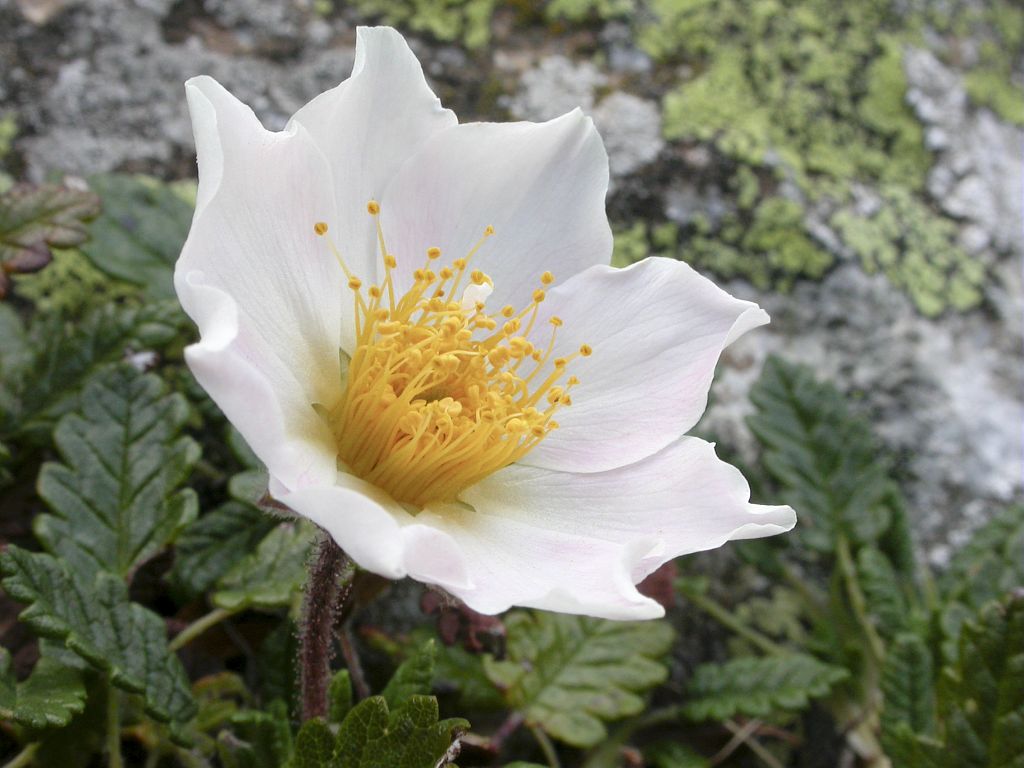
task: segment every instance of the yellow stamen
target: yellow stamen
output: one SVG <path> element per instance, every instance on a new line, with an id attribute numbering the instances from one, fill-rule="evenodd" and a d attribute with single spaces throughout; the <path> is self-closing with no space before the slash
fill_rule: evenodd
<path id="1" fill-rule="evenodd" d="M 551 415 L 572 402 L 567 391 L 579 381 L 564 374 L 571 360 L 592 353 L 586 344 L 571 355 L 551 360 L 560 319 L 553 316 L 551 337 L 545 347 L 530 337 L 545 290 L 535 290 L 530 304 L 518 311 L 511 304 L 490 315 L 482 301 L 463 308 L 457 292 L 471 259 L 495 230 L 490 225 L 467 255 L 434 272 L 429 265 L 441 257 L 440 248 L 428 248 L 426 264 L 413 272 L 414 284 L 405 294 L 396 295 L 392 273 L 398 260 L 387 252 L 379 217 L 380 205 L 371 199 L 366 210 L 377 218 L 378 242 L 386 279 L 368 286 L 364 297 L 362 280 L 350 272 L 333 243 L 328 243 L 355 294 L 356 347 L 348 366 L 344 391 L 335 407 L 325 411 L 336 440 L 339 459 L 349 471 L 387 491 L 395 499 L 418 507 L 433 501 L 454 500 L 462 490 L 490 474 L 522 458 L 558 426 Z M 472 285 L 493 285 L 491 278 L 478 268 L 467 273 Z M 316 222 L 314 232 L 324 236 L 328 224 Z M 544 287 L 554 282 L 550 271 L 540 277 Z"/>

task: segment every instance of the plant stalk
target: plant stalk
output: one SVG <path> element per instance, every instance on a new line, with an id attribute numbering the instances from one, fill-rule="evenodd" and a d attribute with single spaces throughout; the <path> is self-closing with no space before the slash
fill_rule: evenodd
<path id="1" fill-rule="evenodd" d="M 173 652 L 180 649 L 210 628 L 233 615 L 233 611 L 221 608 L 217 608 L 204 615 L 187 626 L 169 642 L 169 649 Z"/>
<path id="2" fill-rule="evenodd" d="M 3 768 L 25 768 L 31 764 L 36 753 L 40 747 L 40 743 L 30 743 L 13 758 L 4 765 Z"/>
<path id="3" fill-rule="evenodd" d="M 856 568 L 848 541 L 845 536 L 839 536 L 836 545 L 836 553 L 841 574 L 845 583 L 848 598 L 856 620 L 864 633 L 871 656 L 877 669 L 885 658 L 885 646 L 874 625 L 868 613 L 867 601 L 860 586 Z"/>
<path id="4" fill-rule="evenodd" d="M 108 756 L 108 768 L 123 768 L 123 760 L 121 750 L 120 693 L 108 681 L 107 693 L 106 751 Z"/>
<path id="5" fill-rule="evenodd" d="M 787 653 L 784 648 L 756 630 L 743 624 L 736 616 L 712 599 L 702 594 L 687 591 L 683 594 L 692 603 L 705 612 L 722 625 L 748 641 L 764 653 L 770 655 L 779 655 Z"/>
<path id="6" fill-rule="evenodd" d="M 334 646 L 333 639 L 333 630 L 338 613 L 340 590 L 339 577 L 347 563 L 347 557 L 330 535 L 324 533 L 311 564 L 306 584 L 300 632 L 299 665 L 300 671 L 302 721 L 318 717 L 326 717 L 328 712 L 328 689 L 331 670 L 330 664 Z"/>

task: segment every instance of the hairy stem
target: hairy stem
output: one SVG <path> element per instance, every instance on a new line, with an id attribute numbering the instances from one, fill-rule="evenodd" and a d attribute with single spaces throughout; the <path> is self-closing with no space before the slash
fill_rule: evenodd
<path id="1" fill-rule="evenodd" d="M 330 663 L 333 650 L 333 630 L 338 611 L 338 599 L 340 594 L 339 577 L 348 559 L 330 536 L 323 534 L 311 564 L 306 585 L 300 632 L 299 660 L 301 693 L 302 719 L 306 720 L 317 717 L 326 717 L 328 710 L 328 689 L 330 674 Z"/>
<path id="2" fill-rule="evenodd" d="M 540 747 L 550 768 L 562 768 L 554 745 L 545 732 L 539 726 L 529 726 L 529 729 Z"/>
<path id="3" fill-rule="evenodd" d="M 219 608 L 211 611 L 190 624 L 170 641 L 168 647 L 173 652 L 179 650 L 211 627 L 232 616 L 235 612 L 225 609 Z"/>

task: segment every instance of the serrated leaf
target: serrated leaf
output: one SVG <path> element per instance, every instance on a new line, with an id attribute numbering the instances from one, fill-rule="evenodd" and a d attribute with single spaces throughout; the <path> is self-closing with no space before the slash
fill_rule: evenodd
<path id="1" fill-rule="evenodd" d="M 276 524 L 273 518 L 252 506 L 232 501 L 224 504 L 199 518 L 187 526 L 178 538 L 175 547 L 175 561 L 169 577 L 178 590 L 189 598 L 204 592 L 240 561 L 255 550 L 259 543 Z"/>
<path id="2" fill-rule="evenodd" d="M 314 533 L 310 525 L 302 520 L 277 525 L 260 543 L 255 551 L 241 560 L 219 580 L 211 601 L 218 607 L 237 612 L 249 608 L 272 609 L 290 605 L 304 582 L 310 547 L 314 538 Z"/>
<path id="3" fill-rule="evenodd" d="M 591 747 L 607 735 L 604 722 L 640 713 L 644 707 L 643 693 L 664 681 L 668 673 L 661 659 L 671 646 L 674 633 L 665 621 L 620 622 L 554 613 L 516 611 L 505 618 L 507 633 L 507 661 L 485 658 L 485 668 L 492 681 L 504 690 L 508 704 L 523 714 L 530 723 L 538 725 L 553 736 L 574 746 Z"/>
<path id="4" fill-rule="evenodd" d="M 750 427 L 765 449 L 764 464 L 785 490 L 786 501 L 797 510 L 802 522 L 795 533 L 808 546 L 822 552 L 832 552 L 837 537 L 843 535 L 856 544 L 870 543 L 878 538 L 889 525 L 892 488 L 888 475 L 889 465 L 882 458 L 867 422 L 852 415 L 838 391 L 830 385 L 816 381 L 812 371 L 804 367 L 791 365 L 773 357 L 768 360 L 750 396 L 758 411 L 748 419 Z"/>
<path id="5" fill-rule="evenodd" d="M 187 676 L 177 657 L 168 650 L 164 622 L 157 614 L 129 600 L 123 581 L 101 571 L 92 582 L 72 577 L 57 559 L 42 553 L 31 553 L 12 545 L 0 556 L 0 571 L 4 575 L 3 586 L 12 598 L 28 605 L 19 618 L 39 635 L 63 641 L 67 647 L 99 669 L 110 674 L 111 682 L 124 690 L 142 695 L 147 712 L 156 719 L 178 725 L 191 719 L 196 711 Z"/>
<path id="6" fill-rule="evenodd" d="M 331 768 L 435 768 L 442 761 L 453 740 L 470 725 L 463 719 L 449 719 L 439 722 L 437 701 L 433 697 L 415 696 L 392 711 L 383 697 L 373 696 L 361 702 L 348 713 L 339 730 Z"/>
<path id="7" fill-rule="evenodd" d="M 898 742 L 899 738 L 892 735 L 900 723 L 904 724 L 915 734 L 928 735 L 935 731 L 935 715 L 934 676 L 931 654 L 925 642 L 915 634 L 901 634 L 889 647 L 881 675 L 881 686 L 884 702 L 884 710 L 882 718 L 882 736 L 888 752 L 889 746 Z"/>
<path id="8" fill-rule="evenodd" d="M 9 391 L 0 414 L 0 434 L 37 433 L 48 439 L 53 424 L 61 415 L 78 407 L 78 395 L 84 383 L 98 370 L 110 363 L 122 360 L 129 351 L 165 343 L 174 338 L 184 322 L 184 316 L 176 302 L 153 302 L 137 309 L 109 306 L 95 311 L 77 323 L 69 324 L 56 317 L 44 317 L 33 323 L 28 333 L 28 344 L 34 352 L 32 360 L 23 365 L 18 376 L 3 379 Z"/>
<path id="9" fill-rule="evenodd" d="M 218 735 L 218 756 L 226 768 L 280 768 L 291 758 L 293 743 L 287 709 L 281 702 L 272 702 L 267 712 L 248 710 L 241 711 L 231 718 L 231 729 L 223 731 Z"/>
<path id="10" fill-rule="evenodd" d="M 381 694 L 391 708 L 417 694 L 426 695 L 430 694 L 433 681 L 437 648 L 433 640 L 428 640 L 408 657 L 397 669 Z"/>
<path id="11" fill-rule="evenodd" d="M 317 719 L 313 719 L 304 723 L 298 733 L 295 742 L 295 750 L 288 768 L 329 768 L 335 749 L 335 736 L 325 721 Z"/>
<path id="12" fill-rule="evenodd" d="M 0 720 L 14 721 L 31 728 L 60 727 L 66 726 L 74 715 L 84 710 L 86 694 L 81 672 L 44 655 L 40 658 L 29 677 L 21 683 L 17 682 L 11 669 L 10 653 L 0 645 Z"/>
<path id="13" fill-rule="evenodd" d="M 1024 764 L 1024 593 L 1018 591 L 1001 603 L 991 603 L 981 611 L 976 621 L 967 623 L 960 635 L 959 658 L 954 666 L 945 670 L 938 690 L 939 708 L 945 727 L 945 766 L 961 768 L 1021 768 Z"/>
<path id="14" fill-rule="evenodd" d="M 180 488 L 201 453 L 196 441 L 179 435 L 189 410 L 183 396 L 168 393 L 165 385 L 154 375 L 142 375 L 126 363 L 107 369 L 93 379 L 82 393 L 80 411 L 65 415 L 56 428 L 55 441 L 65 464 L 44 464 L 37 489 L 54 514 L 40 515 L 33 521 L 36 534 L 50 552 L 63 558 L 77 576 L 88 579 L 101 569 L 123 577 L 171 543 L 182 528 L 196 516 L 198 504 L 193 490 Z"/>
<path id="15" fill-rule="evenodd" d="M 723 720 L 737 716 L 762 717 L 777 711 L 799 711 L 805 708 L 811 700 L 827 695 L 833 686 L 847 678 L 849 673 L 844 669 L 824 663 L 805 653 L 762 657 L 743 657 L 720 664 L 703 664 L 696 669 L 687 688 L 687 701 L 683 709 L 685 716 L 694 721 Z"/>
<path id="16" fill-rule="evenodd" d="M 89 178 L 90 186 L 99 193 L 103 203 L 103 212 L 89 228 L 90 241 L 80 250 L 101 270 L 114 277 L 145 288 L 148 295 L 158 298 L 173 297 L 172 275 L 173 268 L 191 224 L 193 206 L 187 189 L 144 176 L 104 175 Z"/>
<path id="17" fill-rule="evenodd" d="M 652 768 L 708 768 L 711 764 L 709 760 L 688 747 L 676 742 L 659 742 L 644 750 L 645 757 L 650 761 Z"/>
<path id="18" fill-rule="evenodd" d="M 52 184 L 37 185 L 18 185 L 0 195 L 0 272 L 4 273 L 33 271 L 44 266 L 52 259 L 51 247 L 70 247 L 84 242 L 88 236 L 86 222 L 99 214 L 100 202 L 96 195 L 88 191 L 76 190 Z"/>
<path id="19" fill-rule="evenodd" d="M 910 610 L 908 601 L 896 572 L 888 558 L 875 546 L 863 546 L 857 554 L 857 572 L 862 590 L 867 600 L 867 607 L 882 637 L 889 639 L 894 637 L 909 626 Z"/>
<path id="20" fill-rule="evenodd" d="M 953 558 L 941 582 L 943 594 L 947 601 L 961 602 L 974 611 L 992 600 L 1000 598 L 1008 591 L 1024 584 L 1024 506 L 1012 506 L 999 513 L 974 533 L 970 540 Z"/>

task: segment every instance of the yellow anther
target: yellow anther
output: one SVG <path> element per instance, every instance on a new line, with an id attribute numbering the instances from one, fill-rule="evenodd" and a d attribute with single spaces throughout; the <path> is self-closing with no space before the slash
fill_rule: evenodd
<path id="1" fill-rule="evenodd" d="M 503 333 L 508 336 L 512 336 L 514 334 L 520 329 L 520 323 L 517 319 L 513 319 L 506 322 L 503 326 Z"/>
<path id="2" fill-rule="evenodd" d="M 425 271 L 422 269 L 416 269 L 413 273 L 414 279 L 418 282 L 424 281 L 425 277 Z"/>
<path id="3" fill-rule="evenodd" d="M 489 237 L 495 234 L 495 230 L 493 226 L 489 225 L 485 228 L 484 233 L 485 237 Z"/>
<path id="4" fill-rule="evenodd" d="M 358 277 L 352 276 L 348 281 L 348 287 L 353 290 L 357 291 L 361 288 L 362 282 Z"/>
<path id="5" fill-rule="evenodd" d="M 556 358 L 554 361 L 554 366 L 559 369 L 565 368 L 568 361 L 564 358 Z"/>
<path id="6" fill-rule="evenodd" d="M 386 321 L 389 316 L 389 312 L 387 309 L 379 308 L 374 312 L 374 316 L 378 322 Z"/>
<path id="7" fill-rule="evenodd" d="M 563 322 L 561 318 L 557 316 L 552 316 L 549 320 L 551 325 L 557 328 L 563 326 Z"/>
<path id="8" fill-rule="evenodd" d="M 328 231 L 328 227 L 327 223 L 321 221 L 314 224 L 314 231 L 316 235 L 321 236 L 325 235 Z"/>
<path id="9" fill-rule="evenodd" d="M 528 425 L 523 419 L 517 418 L 512 418 L 506 425 L 506 430 L 511 433 L 516 434 L 524 432 L 528 429 Z"/>
<path id="10" fill-rule="evenodd" d="M 432 260 L 438 259 L 441 255 L 441 249 L 437 247 L 431 247 L 427 249 L 427 257 Z"/>
<path id="11" fill-rule="evenodd" d="M 555 421 L 549 421 L 546 426 L 549 431 L 559 428 L 559 423 Z"/>
<path id="12" fill-rule="evenodd" d="M 394 269 L 397 265 L 397 261 L 394 255 L 389 254 L 384 257 L 384 262 L 386 267 L 390 269 Z"/>
<path id="13" fill-rule="evenodd" d="M 371 285 L 368 290 L 370 297 L 374 299 L 379 299 L 382 294 L 380 287 L 375 285 Z"/>
<path id="14" fill-rule="evenodd" d="M 579 347 L 579 352 L 581 356 L 586 357 L 590 356 L 592 353 L 592 349 L 588 344 L 584 344 Z"/>
<path id="15" fill-rule="evenodd" d="M 467 265 L 466 259 L 462 258 L 458 258 L 453 261 L 453 267 L 461 271 L 465 269 Z"/>
<path id="16" fill-rule="evenodd" d="M 580 384 L 579 379 L 575 376 L 570 376 L 567 380 L 567 386 L 571 387 Z"/>
<path id="17" fill-rule="evenodd" d="M 545 426 L 537 424 L 530 428 L 531 434 L 539 438 L 543 437 L 546 433 Z"/>
<path id="18" fill-rule="evenodd" d="M 544 301 L 546 296 L 545 291 L 541 289 L 536 289 L 533 293 L 532 297 L 534 302 L 538 304 Z"/>
<path id="19" fill-rule="evenodd" d="M 380 214 L 380 206 L 378 202 L 374 200 L 370 200 L 367 204 L 366 208 L 368 213 L 374 216 Z"/>
<path id="20" fill-rule="evenodd" d="M 546 396 L 547 402 L 553 405 L 559 403 L 564 394 L 564 390 L 560 387 L 551 387 Z"/>
<path id="21" fill-rule="evenodd" d="M 570 395 L 567 394 L 562 397 L 560 401 L 560 405 L 568 406 L 572 406 L 572 400 Z"/>
<path id="22" fill-rule="evenodd" d="M 487 280 L 487 276 L 480 270 L 474 270 L 471 274 L 471 280 L 474 284 L 478 285 L 482 285 Z"/>
<path id="23" fill-rule="evenodd" d="M 541 281 L 543 285 L 549 285 L 553 283 L 555 278 L 553 274 L 549 271 L 545 271 L 541 276 Z"/>
<path id="24" fill-rule="evenodd" d="M 515 313 L 515 309 L 512 305 L 507 305 L 501 309 L 501 315 L 507 318 L 511 318 Z"/>
<path id="25" fill-rule="evenodd" d="M 440 270 L 439 275 L 441 279 L 446 281 L 451 278 L 454 274 L 450 268 L 445 267 Z"/>

